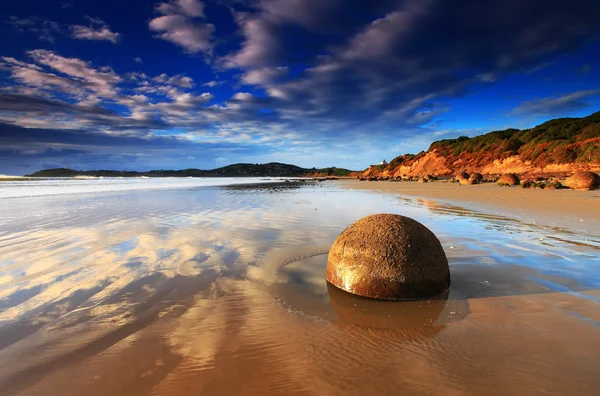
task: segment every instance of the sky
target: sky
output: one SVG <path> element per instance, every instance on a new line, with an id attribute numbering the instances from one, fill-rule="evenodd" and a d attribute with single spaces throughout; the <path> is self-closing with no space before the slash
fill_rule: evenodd
<path id="1" fill-rule="evenodd" d="M 600 110 L 600 3 L 596 0 L 417 0 L 179 0 L 149 1 L 133 0 L 63 1 L 5 0 L 0 11 L 0 153 L 0 174 L 22 175 L 46 168 L 141 170 L 198 168 L 209 169 L 234 163 L 285 162 L 309 168 L 335 166 L 358 170 L 386 159 L 427 149 L 433 140 L 475 135 L 507 128 L 528 128 L 552 118 L 585 116 Z"/>

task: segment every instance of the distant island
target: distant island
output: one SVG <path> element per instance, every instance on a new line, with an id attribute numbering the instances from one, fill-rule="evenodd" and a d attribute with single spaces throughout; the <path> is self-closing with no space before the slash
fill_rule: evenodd
<path id="1" fill-rule="evenodd" d="M 578 171 L 600 172 L 600 111 L 582 118 L 564 118 L 554 119 L 530 129 L 510 129 L 492 132 L 471 138 L 464 136 L 454 139 L 449 139 L 432 142 L 428 150 L 415 155 L 409 154 L 398 156 L 388 163 L 373 165 L 357 175 L 362 178 L 385 178 L 437 176 L 450 176 L 462 172 L 488 174 L 499 174 L 510 173 L 534 175 L 566 174 Z"/>
<path id="2" fill-rule="evenodd" d="M 334 167 L 324 168 L 319 169 L 315 168 L 309 169 L 287 164 L 273 162 L 265 164 L 256 164 L 244 163 L 234 164 L 211 170 L 190 169 L 178 170 L 154 170 L 145 172 L 131 171 L 105 170 L 91 170 L 83 171 L 66 168 L 56 168 L 43 170 L 24 176 L 27 177 L 79 177 L 83 176 L 88 177 L 308 177 L 325 177 L 329 176 L 342 177 L 353 175 L 353 171 L 347 169 Z"/>

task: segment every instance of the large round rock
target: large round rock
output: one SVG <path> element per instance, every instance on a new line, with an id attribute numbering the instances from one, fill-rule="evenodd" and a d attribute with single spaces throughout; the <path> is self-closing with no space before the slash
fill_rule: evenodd
<path id="1" fill-rule="evenodd" d="M 434 234 L 422 224 L 407 217 L 391 214 L 378 214 L 362 218 L 350 226 L 337 238 L 329 252 L 326 274 L 327 281 L 341 289 L 360 296 L 382 299 L 415 299 L 440 294 L 448 288 L 450 280 L 448 262 L 440 242 Z"/>
<path id="2" fill-rule="evenodd" d="M 576 173 L 570 177 L 566 181 L 566 185 L 570 188 L 580 190 L 594 190 L 600 186 L 600 176 L 592 172 L 581 171 Z"/>
<path id="3" fill-rule="evenodd" d="M 498 184 L 511 186 L 518 185 L 520 184 L 520 180 L 518 176 L 517 175 L 513 173 L 508 173 L 510 174 L 505 174 L 498 180 Z"/>

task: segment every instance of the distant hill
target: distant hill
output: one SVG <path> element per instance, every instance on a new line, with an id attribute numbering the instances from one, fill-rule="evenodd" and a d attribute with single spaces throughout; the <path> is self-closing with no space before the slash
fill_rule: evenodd
<path id="1" fill-rule="evenodd" d="M 548 121 L 533 128 L 521 130 L 513 129 L 492 132 L 471 138 L 465 136 L 433 142 L 427 151 L 416 154 L 407 154 L 395 158 L 386 165 L 374 165 L 359 174 L 364 177 L 424 176 L 428 174 L 439 176 L 454 175 L 462 171 L 489 174 L 511 173 L 526 174 L 568 173 L 579 170 L 600 171 L 600 111 L 587 117 L 581 118 L 561 118 Z"/>
<path id="2" fill-rule="evenodd" d="M 293 165 L 278 163 L 257 164 L 241 163 L 227 166 L 211 170 L 189 169 L 179 170 L 154 170 L 146 172 L 106 170 L 99 170 L 81 171 L 65 168 L 57 168 L 42 170 L 26 176 L 29 177 L 74 177 L 78 176 L 101 177 L 140 177 L 144 176 L 149 177 L 283 177 L 322 176 L 348 176 L 352 171 L 343 168 L 307 169 Z"/>

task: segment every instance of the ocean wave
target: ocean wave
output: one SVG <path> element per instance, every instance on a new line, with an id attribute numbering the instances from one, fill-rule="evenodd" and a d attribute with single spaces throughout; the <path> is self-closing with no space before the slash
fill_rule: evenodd
<path id="1" fill-rule="evenodd" d="M 0 199 L 70 194 L 99 193 L 138 190 L 181 189 L 203 187 L 236 185 L 272 182 L 283 181 L 281 178 L 186 178 L 100 178 L 84 176 L 70 179 L 47 179 L 3 182 L 0 186 Z"/>

